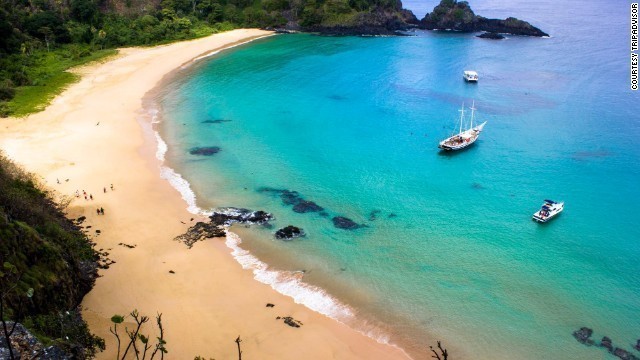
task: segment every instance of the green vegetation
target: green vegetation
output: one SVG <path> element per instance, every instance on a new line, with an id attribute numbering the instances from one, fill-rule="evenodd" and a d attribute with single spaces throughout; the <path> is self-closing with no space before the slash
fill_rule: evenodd
<path id="1" fill-rule="evenodd" d="M 65 71 L 74 66 L 98 59 L 113 53 L 113 49 L 120 46 L 151 45 L 201 37 L 239 27 L 281 27 L 287 25 L 302 29 L 317 30 L 323 27 L 356 26 L 370 13 L 397 13 L 402 9 L 398 0 L 109 0 L 76 0 L 56 1 L 34 0 L 7 0 L 0 2 L 0 116 L 16 115 L 21 116 L 40 110 L 58 93 L 78 77 Z M 384 27 L 386 22 L 382 19 L 375 26 Z"/>
<path id="2" fill-rule="evenodd" d="M 0 154 L 0 312 L 1 320 L 11 320 L 21 322 L 46 345 L 53 344 L 80 359 L 90 357 L 98 350 L 104 347 L 103 341 L 89 333 L 86 323 L 81 319 L 76 309 L 83 297 L 92 287 L 97 275 L 96 268 L 97 255 L 88 239 L 72 221 L 66 219 L 62 211 L 63 205 L 58 205 L 49 194 L 38 187 L 32 175 L 24 172 Z"/>

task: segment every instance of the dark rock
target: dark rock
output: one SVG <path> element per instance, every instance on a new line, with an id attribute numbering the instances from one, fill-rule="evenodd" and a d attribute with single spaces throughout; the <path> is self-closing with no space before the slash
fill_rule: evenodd
<path id="1" fill-rule="evenodd" d="M 16 359 L 26 359 L 53 360 L 67 360 L 75 357 L 62 351 L 60 348 L 54 345 L 45 348 L 42 343 L 21 324 L 17 323 L 14 331 L 10 338 L 13 354 Z M 9 350 L 4 334 L 0 336 L 0 359 L 10 359 Z M 13 327 L 14 322 L 6 322 L 9 328 Z M 75 319 L 64 320 L 66 321 L 74 321 Z"/>
<path id="2" fill-rule="evenodd" d="M 85 221 L 86 220 L 86 216 L 80 216 L 76 221 L 79 223 L 81 223 Z"/>
<path id="3" fill-rule="evenodd" d="M 640 350 L 640 339 L 638 339 L 636 345 L 635 344 L 634 349 L 638 350 L 639 352 Z"/>
<path id="4" fill-rule="evenodd" d="M 290 225 L 286 227 L 278 230 L 275 234 L 276 239 L 285 240 L 290 240 L 294 238 L 300 237 L 305 235 L 304 231 L 300 228 Z"/>
<path id="5" fill-rule="evenodd" d="M 362 225 L 356 223 L 352 220 L 348 218 L 340 216 L 337 216 L 332 218 L 333 223 L 336 228 L 344 229 L 349 230 L 353 230 L 362 227 Z"/>
<path id="6" fill-rule="evenodd" d="M 585 327 L 583 327 L 573 333 L 573 335 L 576 339 L 578 341 L 583 344 L 588 345 L 593 345 L 594 343 L 592 339 L 590 339 L 593 333 L 592 329 Z"/>
<path id="7" fill-rule="evenodd" d="M 505 38 L 502 34 L 491 32 L 485 32 L 477 36 L 478 38 L 489 39 L 500 40 Z"/>
<path id="8" fill-rule="evenodd" d="M 168 272 L 171 274 L 175 274 L 175 271 L 171 270 Z"/>
<path id="9" fill-rule="evenodd" d="M 420 21 L 419 27 L 428 30 L 449 30 L 467 32 L 485 31 L 492 33 L 503 33 L 516 35 L 537 36 L 537 37 L 548 36 L 546 33 L 524 21 L 511 17 L 504 20 L 494 19 L 489 19 L 475 15 L 473 11 L 466 1 L 448 0 L 443 0 L 434 8 L 433 12 L 426 14 L 424 18 Z"/>
<path id="10" fill-rule="evenodd" d="M 303 325 L 301 321 L 296 320 L 291 317 L 284 317 L 283 319 L 285 324 L 286 324 L 292 327 L 298 328 L 302 326 Z"/>
<path id="11" fill-rule="evenodd" d="M 605 336 L 604 336 L 601 341 L 599 346 L 607 348 L 611 353 L 613 350 L 612 341 L 609 337 Z"/>
<path id="12" fill-rule="evenodd" d="M 377 219 L 377 215 L 382 211 L 379 210 L 374 210 L 370 212 L 369 216 L 369 220 L 372 221 L 376 220 Z"/>
<path id="13" fill-rule="evenodd" d="M 319 212 L 325 210 L 320 206 L 312 201 L 306 200 L 296 191 L 287 190 L 283 189 L 277 189 L 265 187 L 258 189 L 259 192 L 270 193 L 279 196 L 282 201 L 283 205 L 293 205 L 293 211 L 298 213 Z"/>
<path id="14" fill-rule="evenodd" d="M 394 218 L 398 216 L 394 213 L 390 213 L 388 216 L 388 218 Z"/>
<path id="15" fill-rule="evenodd" d="M 293 206 L 293 211 L 299 213 L 318 212 L 324 210 L 323 208 L 312 201 L 303 200 Z"/>
<path id="16" fill-rule="evenodd" d="M 206 120 L 201 122 L 201 123 L 206 124 L 218 124 L 226 122 L 230 122 L 232 120 L 222 119 L 214 119 L 210 120 Z"/>
<path id="17" fill-rule="evenodd" d="M 330 215 L 325 211 L 321 211 L 320 213 L 319 211 L 319 215 L 322 217 L 327 217 Z"/>
<path id="18" fill-rule="evenodd" d="M 262 211 L 253 211 L 241 208 L 230 208 L 221 208 L 213 212 L 213 213 L 210 217 L 211 223 L 218 225 L 223 225 L 228 226 L 234 223 L 253 224 L 257 224 L 261 225 L 273 219 L 272 214 Z"/>
<path id="19" fill-rule="evenodd" d="M 221 208 L 213 212 L 209 218 L 210 222 L 198 222 L 189 228 L 186 233 L 175 238 L 175 240 L 183 242 L 190 248 L 198 241 L 210 238 L 227 236 L 224 227 L 235 223 L 265 225 L 274 217 L 270 214 L 263 211 L 252 211 L 247 209 L 235 208 Z"/>
<path id="20" fill-rule="evenodd" d="M 190 154 L 195 155 L 206 156 L 210 156 L 215 154 L 221 151 L 221 148 L 216 146 L 213 146 L 209 147 L 195 147 L 190 149 L 189 152 Z"/>
<path id="21" fill-rule="evenodd" d="M 623 360 L 638 360 L 638 358 L 629 352 L 625 350 L 620 348 L 616 348 L 613 352 L 613 356 L 614 355 Z"/>
<path id="22" fill-rule="evenodd" d="M 271 303 L 267 303 L 266 306 L 266 307 L 273 308 L 275 305 Z"/>

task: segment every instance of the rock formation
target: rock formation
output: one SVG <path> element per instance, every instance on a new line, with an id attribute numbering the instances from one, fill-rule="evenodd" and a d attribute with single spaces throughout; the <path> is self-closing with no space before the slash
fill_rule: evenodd
<path id="1" fill-rule="evenodd" d="M 504 20 L 494 19 L 489 19 L 476 15 L 470 7 L 468 2 L 464 1 L 450 0 L 443 0 L 437 6 L 420 21 L 419 27 L 428 30 L 450 30 L 468 32 L 484 31 L 498 34 L 502 33 L 540 37 L 549 35 L 525 21 L 510 17 Z"/>

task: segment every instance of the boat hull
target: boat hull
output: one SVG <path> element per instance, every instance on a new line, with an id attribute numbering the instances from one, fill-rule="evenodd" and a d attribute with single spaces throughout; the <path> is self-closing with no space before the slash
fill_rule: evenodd
<path id="1" fill-rule="evenodd" d="M 438 146 L 441 149 L 445 151 L 456 151 L 464 149 L 470 146 L 476 142 L 486 123 L 485 122 L 473 128 L 461 133 L 457 135 L 452 136 L 440 142 Z"/>
<path id="2" fill-rule="evenodd" d="M 532 220 L 537 222 L 540 223 L 544 223 L 548 222 L 556 217 L 561 214 L 564 209 L 564 203 L 556 203 L 553 207 L 547 210 L 548 215 L 545 216 L 542 209 L 533 214 L 532 219 Z"/>

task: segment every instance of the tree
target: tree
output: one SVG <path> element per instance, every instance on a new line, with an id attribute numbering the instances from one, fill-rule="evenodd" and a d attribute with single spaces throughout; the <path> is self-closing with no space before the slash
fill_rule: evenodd
<path id="1" fill-rule="evenodd" d="M 142 360 L 146 359 L 147 353 L 152 347 L 149 343 L 149 336 L 141 333 L 143 325 L 150 319 L 146 316 L 141 316 L 136 309 L 134 310 L 129 314 L 136 324 L 134 328 L 130 330 L 125 327 L 125 334 L 129 340 L 125 349 L 120 357 L 122 343 L 118 329 L 118 325 L 124 322 L 125 317 L 120 315 L 114 315 L 111 319 L 114 325 L 109 330 L 116 338 L 118 347 L 116 360 L 124 360 L 128 353 L 132 348 L 134 355 L 137 360 Z M 167 352 L 166 343 L 164 339 L 164 331 L 161 318 L 162 314 L 158 313 L 156 317 L 156 322 L 159 332 L 156 343 L 150 356 L 149 360 L 153 360 L 158 353 L 162 360 Z"/>

